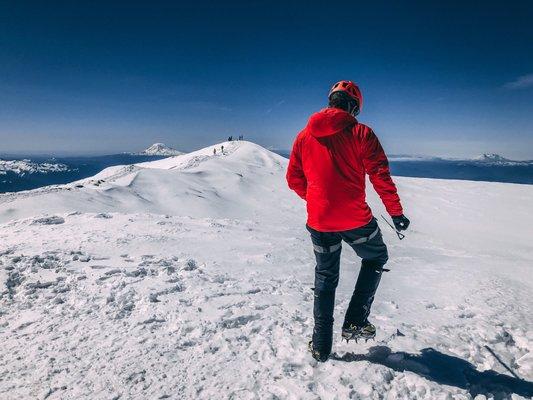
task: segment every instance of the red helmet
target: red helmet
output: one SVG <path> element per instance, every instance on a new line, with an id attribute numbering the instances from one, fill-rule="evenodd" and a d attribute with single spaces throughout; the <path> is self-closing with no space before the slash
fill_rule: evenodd
<path id="1" fill-rule="evenodd" d="M 328 98 L 335 92 L 342 91 L 349 95 L 352 98 L 358 102 L 359 110 L 362 109 L 363 101 L 362 93 L 359 88 L 354 82 L 350 81 L 343 80 L 334 84 L 329 93 Z"/>

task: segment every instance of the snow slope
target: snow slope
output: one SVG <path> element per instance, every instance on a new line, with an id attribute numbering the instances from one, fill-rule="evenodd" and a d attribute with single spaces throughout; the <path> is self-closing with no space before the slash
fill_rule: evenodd
<path id="1" fill-rule="evenodd" d="M 13 219 L 29 217 L 37 213 L 100 212 L 144 212 L 202 217 L 248 218 L 271 215 L 280 207 L 286 209 L 299 203 L 284 186 L 279 185 L 284 173 L 286 159 L 249 142 L 226 142 L 225 153 L 213 156 L 212 147 L 183 155 L 135 165 L 109 167 L 93 177 L 62 186 L 48 187 L 29 192 L 0 195 L 0 223 Z M 285 204 L 276 204 L 264 200 L 279 191 L 285 197 L 291 199 Z"/>
<path id="2" fill-rule="evenodd" d="M 334 357 L 325 364 L 316 364 L 305 351 L 312 328 L 313 255 L 305 225 L 305 205 L 284 185 L 285 159 L 249 142 L 223 143 L 226 154 L 213 155 L 212 148 L 149 163 L 109 168 L 92 178 L 66 185 L 0 196 L 0 350 L 0 398 L 97 399 L 213 399 L 309 399 L 384 398 L 440 399 L 529 398 L 533 395 L 532 310 L 533 217 L 530 211 L 533 186 L 478 182 L 404 178 L 395 178 L 412 226 L 403 242 L 382 222 L 391 260 L 374 305 L 372 320 L 379 328 L 376 342 L 341 344 L 339 325 L 353 287 L 359 262 L 351 250 L 345 246 L 337 300 Z M 374 192 L 370 190 L 369 201 L 376 215 L 384 212 Z"/>

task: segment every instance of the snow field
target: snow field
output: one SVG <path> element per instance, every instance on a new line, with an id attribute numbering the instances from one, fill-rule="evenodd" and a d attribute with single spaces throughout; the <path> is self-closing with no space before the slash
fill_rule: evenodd
<path id="1" fill-rule="evenodd" d="M 533 389 L 531 301 L 533 248 L 530 207 L 533 186 L 396 178 L 407 215 L 412 219 L 412 226 L 401 243 L 379 217 L 383 211 L 374 193 L 368 196 L 389 248 L 391 272 L 385 273 L 370 318 L 379 328 L 376 342 L 346 344 L 340 341 L 340 327 L 360 263 L 349 247 L 344 246 L 335 314 L 335 354 L 325 365 L 312 361 L 306 350 L 312 327 L 313 254 L 305 226 L 305 205 L 284 186 L 286 160 L 248 142 L 225 143 L 226 155 L 212 156 L 212 147 L 190 154 L 130 167 L 114 167 L 85 182 L 0 197 L 0 348 L 0 398 L 95 399 L 213 399 L 471 399 L 530 398 Z M 515 378 L 493 355 L 497 355 L 520 379 Z"/>

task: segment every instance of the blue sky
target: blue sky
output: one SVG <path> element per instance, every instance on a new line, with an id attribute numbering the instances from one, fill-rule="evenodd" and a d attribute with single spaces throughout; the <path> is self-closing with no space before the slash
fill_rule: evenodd
<path id="1" fill-rule="evenodd" d="M 530 1 L 484 2 L 375 1 L 367 4 L 351 1 L 323 2 L 271 2 L 253 1 L 172 2 L 96 1 L 81 6 L 81 2 L 0 2 L 0 152 L 51 153 L 109 153 L 142 149 L 157 140 L 188 151 L 240 134 L 263 145 L 283 149 L 289 148 L 295 135 L 305 124 L 310 114 L 326 105 L 328 88 L 337 80 L 350 79 L 359 83 L 366 101 L 359 120 L 373 127 L 389 153 L 418 154 L 464 157 L 492 151 L 515 159 L 533 159 L 533 5 Z"/>

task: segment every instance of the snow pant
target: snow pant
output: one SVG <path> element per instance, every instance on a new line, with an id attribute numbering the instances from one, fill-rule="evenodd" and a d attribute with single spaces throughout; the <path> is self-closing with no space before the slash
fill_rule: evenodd
<path id="1" fill-rule="evenodd" d="M 342 241 L 348 243 L 362 259 L 361 269 L 345 316 L 343 327 L 347 327 L 351 325 L 362 326 L 366 323 L 374 297 L 380 281 L 384 266 L 388 259 L 387 248 L 383 241 L 382 234 L 374 217 L 368 224 L 362 227 L 342 232 L 323 232 L 317 231 L 308 226 L 307 228 L 311 235 L 316 260 L 314 298 L 314 312 L 313 348 L 323 354 L 331 353 L 333 330 L 333 315 L 335 299 L 335 291 L 338 284 Z"/>

